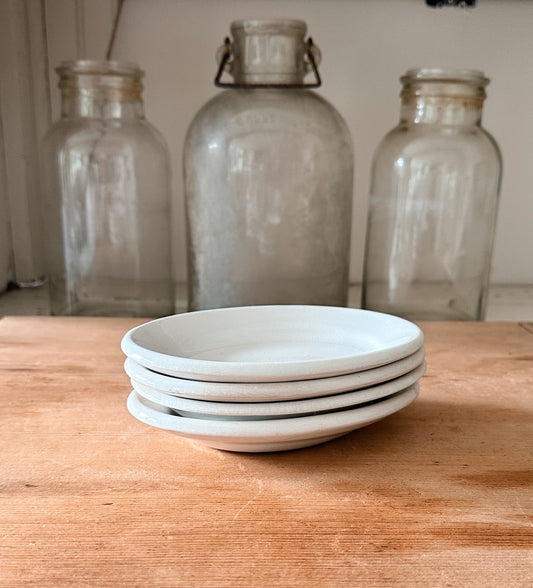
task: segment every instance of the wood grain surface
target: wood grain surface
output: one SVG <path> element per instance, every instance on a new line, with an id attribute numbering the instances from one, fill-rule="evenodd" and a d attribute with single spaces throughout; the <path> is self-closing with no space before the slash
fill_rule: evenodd
<path id="1" fill-rule="evenodd" d="M 0 586 L 210 586 L 214 587 L 327 586 L 533 586 L 533 495 L 532 491 L 533 323 L 424 323 L 428 366 L 418 401 L 394 416 L 321 446 L 286 453 L 240 454 L 214 450 L 138 422 L 126 412 L 126 398 L 130 390 L 119 345 L 123 333 L 142 320 L 91 318 L 7 317 L 0 320 Z"/>

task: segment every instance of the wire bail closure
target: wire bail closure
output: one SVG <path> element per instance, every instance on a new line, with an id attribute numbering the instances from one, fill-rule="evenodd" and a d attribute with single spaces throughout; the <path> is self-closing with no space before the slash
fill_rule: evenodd
<path id="1" fill-rule="evenodd" d="M 214 83 L 216 87 L 225 88 L 248 89 L 255 89 L 268 88 L 277 89 L 316 88 L 321 87 L 322 81 L 318 69 L 314 54 L 315 46 L 311 37 L 307 38 L 306 45 L 305 57 L 310 65 L 315 78 L 314 82 L 298 84 L 256 84 L 252 83 L 248 84 L 225 82 L 221 81 L 224 70 L 227 64 L 230 63 L 233 55 L 232 52 L 230 37 L 226 37 L 221 48 L 221 60 L 215 78 Z"/>

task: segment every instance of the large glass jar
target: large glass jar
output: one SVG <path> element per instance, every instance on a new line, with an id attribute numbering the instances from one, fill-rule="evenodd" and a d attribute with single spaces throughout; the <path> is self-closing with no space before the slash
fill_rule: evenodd
<path id="1" fill-rule="evenodd" d="M 485 311 L 501 174 L 501 156 L 495 141 L 481 126 L 482 108 L 488 79 L 481 72 L 469 70 L 457 71 L 424 68 L 408 71 L 401 79 L 403 84 L 400 124 L 385 136 L 375 154 L 372 168 L 362 302 L 364 308 L 396 314 L 412 320 L 483 320 Z"/>
<path id="2" fill-rule="evenodd" d="M 169 164 L 166 144 L 159 132 L 144 118 L 141 81 L 142 71 L 134 64 L 103 61 L 64 62 L 58 69 L 62 101 L 61 118 L 46 135 L 42 152 L 42 171 L 44 187 L 44 206 L 48 252 L 48 274 L 52 314 L 145 316 L 150 317 L 172 313 L 174 309 L 173 281 L 171 277 L 170 238 Z"/>
<path id="3" fill-rule="evenodd" d="M 231 23 L 233 42 L 227 41 L 219 56 L 222 60 L 220 72 L 226 68 L 233 77 L 233 86 L 218 94 L 199 111 L 189 128 L 185 143 L 184 174 L 188 232 L 189 306 L 191 310 L 230 306 L 262 304 L 304 304 L 343 305 L 347 303 L 353 172 L 353 154 L 350 134 L 342 117 L 328 102 L 304 85 L 304 76 L 312 69 L 317 79 L 318 49 L 305 39 L 306 23 L 293 20 L 252 20 Z"/>

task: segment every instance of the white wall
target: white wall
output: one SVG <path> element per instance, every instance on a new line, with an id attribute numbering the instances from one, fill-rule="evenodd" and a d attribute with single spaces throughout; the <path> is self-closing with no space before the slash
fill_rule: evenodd
<path id="1" fill-rule="evenodd" d="M 476 8 L 467 10 L 456 8 L 431 9 L 421 0 L 125 0 L 113 58 L 136 61 L 145 69 L 147 117 L 166 135 L 172 153 L 175 203 L 176 279 L 185 280 L 185 245 L 181 169 L 182 143 L 188 124 L 200 106 L 217 91 L 212 82 L 215 71 L 215 51 L 229 31 L 229 22 L 238 18 L 286 16 L 306 20 L 313 38 L 324 54 L 321 69 L 324 84 L 320 92 L 340 110 L 352 131 L 356 147 L 356 178 L 353 220 L 352 281 L 360 281 L 366 219 L 369 172 L 372 154 L 383 134 L 397 122 L 399 108 L 399 77 L 408 67 L 435 65 L 482 69 L 492 79 L 485 108 L 484 125 L 497 139 L 504 155 L 504 176 L 493 266 L 492 282 L 533 284 L 533 197 L 533 2 L 524 0 L 478 0 Z"/>

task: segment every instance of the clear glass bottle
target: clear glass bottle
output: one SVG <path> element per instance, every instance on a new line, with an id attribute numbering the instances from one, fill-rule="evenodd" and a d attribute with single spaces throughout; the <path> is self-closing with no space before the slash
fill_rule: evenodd
<path id="1" fill-rule="evenodd" d="M 315 66 L 319 56 L 318 49 L 305 39 L 306 23 L 294 20 L 252 20 L 231 23 L 233 42 L 228 41 L 219 58 L 230 57 L 227 68 L 234 80 L 233 86 L 218 94 L 199 111 L 188 130 L 184 154 L 184 177 L 188 231 L 189 308 L 193 310 L 230 306 L 262 304 L 304 304 L 343 305 L 347 304 L 353 172 L 352 138 L 342 117 L 328 102 L 304 85 L 304 76 L 311 70 L 319 77 Z"/>
<path id="2" fill-rule="evenodd" d="M 495 141 L 481 126 L 482 108 L 488 79 L 481 72 L 470 70 L 459 71 L 431 68 L 408 70 L 401 80 L 403 84 L 400 124 L 386 135 L 375 153 L 372 169 L 362 299 L 363 308 L 395 314 L 413 320 L 483 320 L 485 311 L 501 174 L 501 156 Z"/>
<path id="3" fill-rule="evenodd" d="M 160 316 L 174 312 L 173 282 L 171 276 L 170 227 L 170 180 L 168 151 L 163 137 L 144 117 L 141 80 L 143 73 L 136 64 L 84 60 L 64 63 L 58 68 L 62 101 L 61 119 L 55 123 L 45 137 L 42 152 L 43 195 L 51 305 L 51 313 L 59 315 Z"/>

